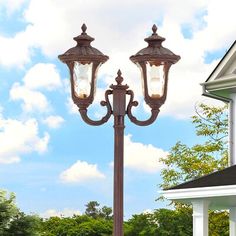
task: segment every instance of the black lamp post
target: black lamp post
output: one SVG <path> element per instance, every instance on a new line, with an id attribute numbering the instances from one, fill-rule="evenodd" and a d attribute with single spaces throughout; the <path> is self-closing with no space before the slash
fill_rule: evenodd
<path id="1" fill-rule="evenodd" d="M 168 49 L 163 47 L 162 43 L 165 39 L 160 36 L 156 33 L 157 29 L 156 25 L 152 26 L 153 34 L 144 40 L 148 43 L 148 46 L 140 51 L 136 54 L 130 57 L 131 61 L 135 63 L 141 70 L 141 75 L 145 102 L 151 107 L 151 115 L 147 120 L 141 121 L 136 118 L 132 113 L 132 107 L 138 105 L 138 101 L 134 101 L 134 95 L 133 91 L 128 89 L 128 85 L 122 85 L 123 78 L 119 69 L 116 79 L 116 85 L 112 84 L 109 89 L 105 92 L 105 100 L 101 101 L 101 105 L 107 107 L 107 113 L 101 120 L 93 120 L 88 117 L 87 108 L 93 103 L 96 86 L 96 75 L 98 70 L 101 65 L 108 60 L 108 56 L 106 56 L 98 50 L 89 45 L 95 39 L 87 35 L 86 31 L 87 27 L 83 23 L 82 30 L 82 34 L 74 38 L 77 43 L 77 45 L 58 57 L 59 59 L 69 67 L 70 74 L 72 98 L 74 102 L 78 107 L 82 118 L 85 122 L 91 125 L 101 125 L 108 121 L 112 114 L 114 117 L 114 198 L 113 207 L 114 219 L 113 236 L 123 236 L 123 172 L 124 166 L 123 162 L 124 150 L 124 118 L 126 114 L 132 122 L 138 125 L 143 126 L 149 125 L 154 122 L 158 115 L 159 109 L 166 99 L 168 79 L 168 73 L 171 65 L 177 62 L 181 58 Z M 111 94 L 113 97 L 113 104 L 110 103 L 109 98 Z M 129 95 L 129 101 L 126 107 L 126 95 Z"/>

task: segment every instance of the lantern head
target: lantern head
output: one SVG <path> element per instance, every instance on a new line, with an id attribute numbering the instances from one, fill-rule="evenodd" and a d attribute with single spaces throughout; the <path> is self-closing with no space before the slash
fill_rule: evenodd
<path id="1" fill-rule="evenodd" d="M 66 63 L 69 68 L 70 74 L 71 86 L 72 98 L 75 104 L 80 108 L 86 108 L 93 102 L 96 89 L 96 75 L 99 68 L 103 63 L 107 61 L 109 57 L 105 55 L 97 49 L 91 46 L 90 43 L 95 39 L 86 34 L 87 27 L 84 23 L 81 28 L 83 32 L 78 36 L 73 39 L 78 43 L 75 47 L 69 49 L 63 54 L 58 56 L 60 60 L 64 63 Z"/>
<path id="2" fill-rule="evenodd" d="M 148 43 L 148 46 L 140 51 L 134 55 L 130 57 L 130 60 L 136 64 L 140 68 L 143 88 L 144 98 L 146 102 L 151 108 L 160 107 L 164 103 L 166 99 L 168 78 L 168 74 L 170 66 L 175 63 L 180 59 L 180 56 L 176 55 L 168 49 L 163 47 L 162 42 L 166 39 L 156 34 L 157 28 L 155 23 L 152 28 L 153 34 L 149 37 L 144 40 Z"/>

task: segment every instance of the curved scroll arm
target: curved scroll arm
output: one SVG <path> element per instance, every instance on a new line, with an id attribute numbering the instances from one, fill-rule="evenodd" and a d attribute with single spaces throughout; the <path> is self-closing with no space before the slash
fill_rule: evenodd
<path id="1" fill-rule="evenodd" d="M 138 102 L 136 101 L 134 101 L 134 94 L 132 90 L 128 90 L 127 93 L 129 96 L 130 94 L 130 100 L 127 107 L 127 113 L 126 111 L 128 118 L 129 116 L 130 121 L 137 125 L 142 126 L 146 126 L 152 124 L 156 119 L 158 115 L 160 110 L 157 108 L 152 108 L 151 111 L 151 115 L 147 120 L 143 121 L 138 120 L 135 116 L 132 115 L 132 111 L 131 111 L 133 106 L 138 106 Z"/>
<path id="2" fill-rule="evenodd" d="M 105 101 L 101 101 L 101 105 L 107 107 L 107 114 L 100 120 L 93 120 L 89 118 L 87 112 L 87 108 L 83 107 L 80 107 L 79 110 L 80 113 L 82 118 L 86 123 L 90 125 L 97 126 L 101 125 L 107 122 L 109 119 L 112 113 L 112 108 L 110 103 L 109 100 L 108 96 L 111 94 L 112 94 L 112 90 L 107 90 L 105 93 Z"/>

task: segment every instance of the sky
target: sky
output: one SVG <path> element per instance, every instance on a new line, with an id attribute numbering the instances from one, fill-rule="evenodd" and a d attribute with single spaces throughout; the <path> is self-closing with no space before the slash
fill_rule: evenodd
<path id="1" fill-rule="evenodd" d="M 169 75 L 168 93 L 166 102 L 161 108 L 160 114 L 154 124 L 146 127 L 136 126 L 126 118 L 125 139 L 125 169 L 124 206 L 126 219 L 137 213 L 164 207 L 168 204 L 154 200 L 159 196 L 160 172 L 163 166 L 158 159 L 167 156 L 172 146 L 179 141 L 191 146 L 199 142 L 190 118 L 194 113 L 195 105 L 201 102 L 215 102 L 202 96 L 200 83 L 205 81 L 236 38 L 235 0 L 200 0 L 196 1 L 186 0 L 140 0 L 120 1 L 100 0 L 93 1 L 73 0 L 0 0 L 0 188 L 16 193 L 17 203 L 21 210 L 27 213 L 35 213 L 45 217 L 56 215 L 70 216 L 74 213 L 84 213 L 85 204 L 93 200 L 98 201 L 101 205 L 112 206 L 113 193 L 113 123 L 112 118 L 105 124 L 98 127 L 90 126 L 83 122 L 70 96 L 68 71 L 66 66 L 58 60 L 58 56 L 75 45 L 73 38 L 81 33 L 81 27 L 84 22 L 87 26 L 87 33 L 96 39 L 91 44 L 110 58 L 98 71 L 98 87 L 94 103 L 89 108 L 89 115 L 98 120 L 105 112 L 99 103 L 104 97 L 105 90 L 114 82 L 118 69 L 121 69 L 124 80 L 135 93 L 135 99 L 139 101 L 139 106 L 134 112 L 138 118 L 147 118 L 151 113 L 143 101 L 140 70 L 128 59 L 147 44 L 142 40 L 150 35 L 153 23 L 158 26 L 158 34 L 166 38 L 163 45 L 182 57 L 180 61 L 171 67 Z"/>

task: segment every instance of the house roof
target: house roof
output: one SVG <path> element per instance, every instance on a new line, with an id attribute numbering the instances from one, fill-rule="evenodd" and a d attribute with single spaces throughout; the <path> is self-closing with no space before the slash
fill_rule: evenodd
<path id="1" fill-rule="evenodd" d="M 204 83 L 200 84 L 203 86 L 203 95 L 216 98 L 217 99 L 228 101 L 231 97 L 231 94 L 236 92 L 236 39 L 234 42 L 215 68 Z"/>
<path id="2" fill-rule="evenodd" d="M 223 69 L 219 67 L 223 64 L 223 67 L 225 67 L 225 65 L 233 55 L 230 55 L 234 53 L 232 52 L 235 52 L 236 43 L 236 39 L 233 44 L 231 46 L 227 51 L 223 57 L 219 62 L 215 68 L 209 76 L 205 82 L 207 82 L 212 79 L 212 77 L 218 76 L 218 73 L 220 73 L 222 70 Z M 215 75 L 216 73 L 217 75 Z"/>
<path id="3" fill-rule="evenodd" d="M 234 166 L 231 166 L 222 170 L 214 172 L 208 175 L 203 176 L 199 178 L 186 182 L 170 188 L 164 190 L 186 189 L 188 188 L 192 188 L 207 187 L 219 186 L 236 185 L 236 165 L 232 165 Z"/>

